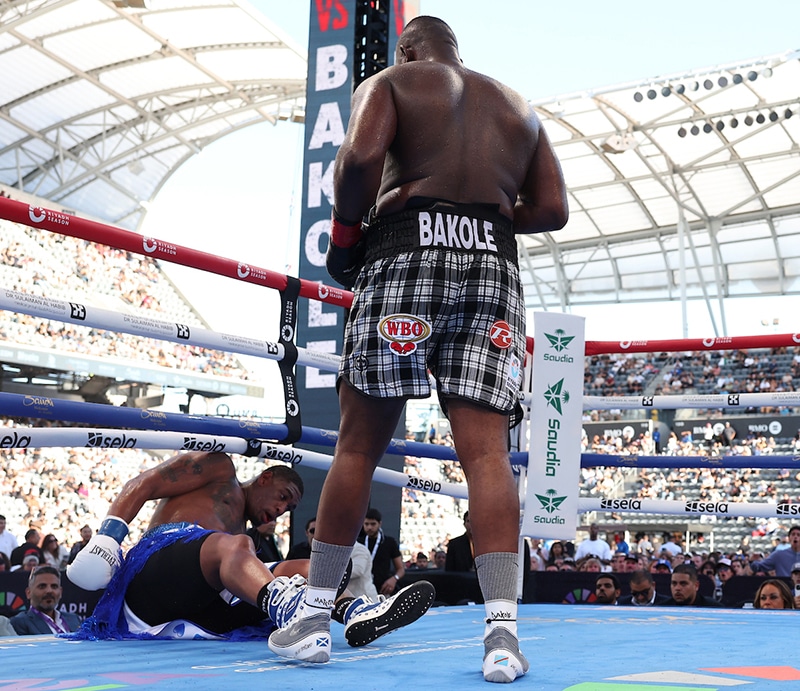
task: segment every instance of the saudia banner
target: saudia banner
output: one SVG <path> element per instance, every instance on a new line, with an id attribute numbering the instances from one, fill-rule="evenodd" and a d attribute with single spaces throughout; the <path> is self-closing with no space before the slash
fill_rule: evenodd
<path id="1" fill-rule="evenodd" d="M 534 313 L 534 339 L 532 395 L 528 473 L 522 531 L 524 535 L 541 538 L 574 539 L 577 525 L 578 495 L 580 472 L 582 409 L 585 342 L 583 318 L 559 313 Z"/>

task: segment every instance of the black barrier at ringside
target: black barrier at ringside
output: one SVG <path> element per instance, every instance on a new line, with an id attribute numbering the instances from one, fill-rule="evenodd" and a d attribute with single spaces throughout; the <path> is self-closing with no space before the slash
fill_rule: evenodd
<path id="1" fill-rule="evenodd" d="M 549 603 L 593 604 L 594 585 L 598 574 L 582 572 L 545 572 L 528 573 L 525 578 L 522 603 Z M 475 572 L 448 572 L 431 569 L 426 571 L 407 571 L 400 583 L 401 587 L 422 579 L 430 581 L 436 589 L 436 602 L 441 605 L 453 606 L 471 603 L 482 604 L 483 600 Z M 26 610 L 29 604 L 25 595 L 28 573 L 23 571 L 0 572 L 0 614 L 9 617 Z M 82 619 L 90 615 L 103 591 L 86 591 L 77 587 L 62 575 L 63 593 L 59 609 L 76 614 Z M 731 608 L 739 608 L 753 601 L 757 588 L 767 577 L 745 576 L 734 576 L 723 586 L 722 605 Z M 658 573 L 653 575 L 658 593 L 670 596 L 670 575 Z M 709 597 L 713 596 L 714 584 L 710 577 L 700 574 L 700 593 Z M 622 596 L 630 593 L 628 573 L 614 573 L 620 583 Z"/>

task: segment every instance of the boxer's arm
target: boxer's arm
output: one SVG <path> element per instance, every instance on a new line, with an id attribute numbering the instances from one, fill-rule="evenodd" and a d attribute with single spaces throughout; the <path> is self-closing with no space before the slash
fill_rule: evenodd
<path id="1" fill-rule="evenodd" d="M 360 221 L 374 204 L 380 187 L 385 157 L 395 137 L 397 125 L 397 115 L 390 82 L 381 73 L 361 83 L 354 93 L 351 106 L 351 114 L 345 138 L 338 151 L 334 165 L 334 189 L 335 209 L 338 216 L 352 223 Z"/>
<path id="2" fill-rule="evenodd" d="M 538 142 L 522 187 L 519 191 L 514 211 L 514 233 L 523 234 L 553 231 L 562 228 L 566 225 L 569 215 L 565 182 L 561 168 L 550 141 L 537 116 L 532 111 L 531 124 L 534 129 L 538 129 Z"/>
<path id="3" fill-rule="evenodd" d="M 107 516 L 96 533 L 67 568 L 67 576 L 73 583 L 86 590 L 98 590 L 106 587 L 121 564 L 121 545 L 128 532 L 128 524 L 138 513 L 146 501 L 188 493 L 213 482 L 228 480 L 236 472 L 228 455 L 190 452 L 173 457 L 155 468 L 148 470 L 126 483 L 118 496 L 112 503 Z"/>
<path id="4" fill-rule="evenodd" d="M 129 480 L 123 487 L 120 493 L 112 503 L 109 510 L 110 515 L 117 516 L 128 522 L 132 520 L 147 501 L 182 495 L 196 490 L 213 483 L 229 481 L 235 474 L 235 468 L 229 455 L 222 453 L 188 452 L 175 456 Z"/>

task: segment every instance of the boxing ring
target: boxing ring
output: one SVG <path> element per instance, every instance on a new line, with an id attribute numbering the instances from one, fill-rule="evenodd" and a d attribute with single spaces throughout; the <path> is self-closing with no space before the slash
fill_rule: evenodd
<path id="1" fill-rule="evenodd" d="M 0 415 L 93 426 L 89 427 L 16 427 L 3 430 L 0 447 L 26 449 L 53 447 L 218 451 L 325 470 L 332 457 L 293 446 L 297 443 L 334 447 L 337 433 L 303 426 L 291 379 L 298 364 L 336 371 L 338 356 L 298 348 L 293 343 L 297 297 L 348 307 L 353 296 L 345 290 L 290 277 L 73 216 L 0 198 L 0 218 L 279 290 L 282 296 L 280 340 L 271 343 L 169 322 L 157 318 L 117 314 L 76 301 L 68 302 L 6 289 L 0 290 L 0 309 L 75 324 L 275 360 L 283 375 L 287 420 L 282 424 L 141 410 L 0 392 Z M 482 654 L 482 606 L 434 608 L 417 623 L 361 649 L 348 648 L 334 627 L 332 663 L 321 667 L 282 660 L 270 654 L 264 642 L 174 641 L 77 642 L 47 637 L 0 638 L 3 662 L 0 689 L 209 688 L 252 689 L 257 683 L 292 688 L 433 688 L 447 682 L 467 688 L 485 688 L 478 662 Z M 520 606 L 520 644 L 531 663 L 531 671 L 516 683 L 543 690 L 619 691 L 719 689 L 741 685 L 754 690 L 800 688 L 800 663 L 794 665 L 794 612 L 670 608 L 648 609 L 569 605 L 527 604 Z M 685 396 L 583 397 L 583 409 L 661 409 L 800 405 L 800 393 Z M 653 457 L 582 454 L 581 466 L 792 468 L 800 464 L 800 456 Z M 798 346 L 797 333 L 755 337 L 661 341 L 586 342 L 586 354 Z M 578 510 L 715 516 L 721 507 L 691 506 L 689 502 L 644 499 L 580 498 Z M 466 499 L 466 486 L 378 468 L 374 480 L 401 487 Z M 457 461 L 453 448 L 394 439 L 386 453 Z M 754 517 L 781 515 L 780 504 L 726 502 L 724 515 Z M 511 463 L 518 471 L 527 465 L 527 452 L 512 452 Z M 716 643 L 722 631 L 725 645 Z"/>

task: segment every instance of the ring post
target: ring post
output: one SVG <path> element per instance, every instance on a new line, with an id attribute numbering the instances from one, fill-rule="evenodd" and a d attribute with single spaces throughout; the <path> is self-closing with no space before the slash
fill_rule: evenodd
<path id="1" fill-rule="evenodd" d="M 583 380 L 585 343 L 584 318 L 560 313 L 534 313 L 534 332 L 533 373 L 528 470 L 522 529 L 523 535 L 541 538 L 573 539 L 577 528 L 579 479 L 580 473 Z"/>

